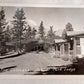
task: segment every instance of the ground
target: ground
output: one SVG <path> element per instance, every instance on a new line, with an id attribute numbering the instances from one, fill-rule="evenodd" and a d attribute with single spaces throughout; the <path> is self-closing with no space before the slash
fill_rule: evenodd
<path id="1" fill-rule="evenodd" d="M 59 58 L 54 58 L 55 53 L 47 53 L 41 52 L 39 53 L 34 52 L 28 53 L 27 53 L 19 56 L 17 57 L 2 59 L 0 61 L 0 67 L 1 69 L 9 67 L 12 67 L 14 68 L 11 68 L 11 69 L 0 73 L 1 74 L 27 74 L 25 73 L 30 74 L 30 72 L 34 72 L 44 70 L 48 69 L 47 68 L 47 66 L 59 66 L 71 64 L 71 62 L 69 61 L 64 61 L 63 59 Z M 16 66 L 14 67 L 12 66 Z"/>

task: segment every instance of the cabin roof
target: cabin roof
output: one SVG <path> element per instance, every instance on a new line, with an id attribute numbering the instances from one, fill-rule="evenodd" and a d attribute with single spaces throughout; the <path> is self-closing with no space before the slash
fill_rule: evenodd
<path id="1" fill-rule="evenodd" d="M 56 34 L 55 39 L 62 39 L 62 37 L 61 37 L 57 35 Z"/>
<path id="2" fill-rule="evenodd" d="M 67 40 L 59 39 L 55 39 L 55 43 L 63 43 L 67 42 Z"/>
<path id="3" fill-rule="evenodd" d="M 21 40 L 21 44 L 26 44 L 31 42 L 36 42 L 37 40 L 34 39 L 32 40 L 32 39 L 28 39 L 28 40 Z M 6 45 L 12 46 L 12 45 L 15 45 L 17 42 L 16 41 L 6 42 Z M 19 42 L 19 41 L 18 42 Z"/>
<path id="4" fill-rule="evenodd" d="M 68 37 L 69 35 L 70 37 L 73 36 L 83 36 L 84 35 L 84 31 L 66 31 Z"/>

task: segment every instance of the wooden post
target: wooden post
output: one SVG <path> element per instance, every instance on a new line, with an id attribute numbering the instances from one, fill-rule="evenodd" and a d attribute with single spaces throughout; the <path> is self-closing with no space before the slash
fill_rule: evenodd
<path id="1" fill-rule="evenodd" d="M 62 54 L 62 44 L 60 44 L 60 57 Z"/>
<path id="2" fill-rule="evenodd" d="M 61 55 L 61 44 L 59 44 L 59 58 Z"/>
<path id="3" fill-rule="evenodd" d="M 70 44 L 68 42 L 68 55 L 70 55 Z"/>
<path id="4" fill-rule="evenodd" d="M 63 56 L 65 54 L 64 51 L 64 44 L 62 44 L 63 50 Z"/>
<path id="5" fill-rule="evenodd" d="M 38 44 L 37 46 L 37 54 L 38 52 Z"/>
<path id="6" fill-rule="evenodd" d="M 61 44 L 60 47 L 60 55 L 64 55 L 64 44 Z"/>
<path id="7" fill-rule="evenodd" d="M 74 37 L 73 40 L 74 40 L 74 44 L 73 49 L 74 47 L 73 52 L 73 56 L 76 57 L 76 37 Z"/>
<path id="8" fill-rule="evenodd" d="M 37 51 L 35 49 L 35 45 L 34 47 L 34 51 Z"/>
<path id="9" fill-rule="evenodd" d="M 57 51 L 57 45 L 55 43 L 55 55 Z"/>

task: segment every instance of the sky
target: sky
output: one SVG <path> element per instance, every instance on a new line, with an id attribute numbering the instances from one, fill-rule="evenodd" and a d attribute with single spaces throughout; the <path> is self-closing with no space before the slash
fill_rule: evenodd
<path id="1" fill-rule="evenodd" d="M 75 31 L 76 30 L 84 30 L 84 8 L 50 8 L 42 7 L 44 8 L 38 7 L 25 7 L 23 8 L 25 13 L 26 19 L 26 21 L 30 24 L 34 26 L 39 26 L 41 21 L 43 21 L 44 25 L 46 31 L 49 30 L 50 26 L 53 26 L 53 30 L 58 31 L 59 29 L 59 32 L 64 29 L 66 24 L 69 22 L 71 23 Z M 18 7 L 4 7 L 7 21 L 11 21 L 13 20 L 12 16 L 13 17 L 17 8 Z"/>

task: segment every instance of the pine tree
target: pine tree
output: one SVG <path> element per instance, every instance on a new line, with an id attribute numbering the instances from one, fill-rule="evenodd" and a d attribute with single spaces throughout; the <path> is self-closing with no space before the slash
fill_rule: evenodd
<path id="1" fill-rule="evenodd" d="M 19 48 L 20 53 L 21 51 L 21 40 L 23 37 L 23 33 L 26 27 L 25 28 L 26 23 L 25 18 L 26 20 L 25 14 L 23 8 L 19 9 L 17 9 L 13 18 L 14 18 L 13 23 L 12 21 L 13 25 L 13 29 L 14 28 L 13 32 L 14 34 L 14 38 L 16 41 L 16 47 Z"/>
<path id="2" fill-rule="evenodd" d="M 26 39 L 30 39 L 31 37 L 32 31 L 31 26 L 28 25 L 28 29 L 26 31 L 25 37 Z"/>
<path id="3" fill-rule="evenodd" d="M 11 32 L 9 28 L 9 25 L 8 25 L 6 30 L 5 33 L 5 38 L 6 42 L 12 41 L 11 40 Z"/>
<path id="4" fill-rule="evenodd" d="M 45 34 L 44 30 L 43 21 L 41 21 L 39 29 L 40 38 L 43 39 Z"/>
<path id="5" fill-rule="evenodd" d="M 66 29 L 64 29 L 62 33 L 62 37 L 64 40 L 68 38 L 67 37 Z"/>
<path id="6" fill-rule="evenodd" d="M 5 53 L 6 51 L 6 46 L 5 35 L 5 31 L 7 23 L 5 17 L 5 13 L 3 8 L 1 8 L 0 13 L 0 53 L 1 55 Z"/>
<path id="7" fill-rule="evenodd" d="M 33 27 L 32 34 L 32 35 L 34 39 L 37 31 L 35 28 L 34 28 Z"/>
<path id="8" fill-rule="evenodd" d="M 53 29 L 53 26 L 50 26 L 50 30 L 48 32 L 47 37 L 52 38 L 56 37 L 55 36 Z"/>
<path id="9" fill-rule="evenodd" d="M 68 22 L 66 26 L 66 31 L 73 31 L 73 29 L 72 24 Z"/>

